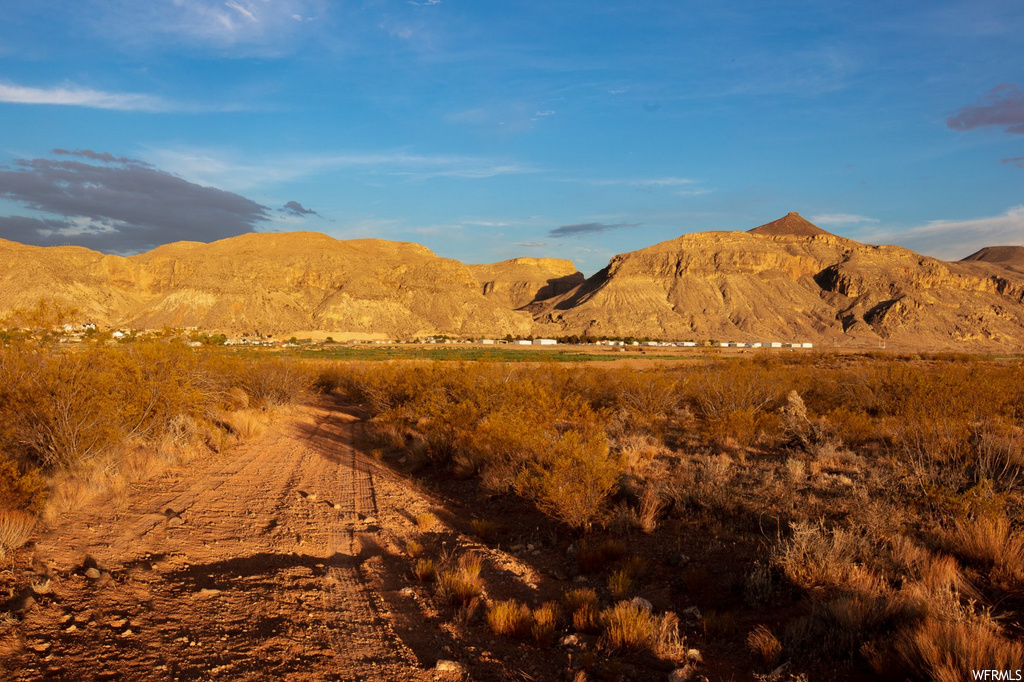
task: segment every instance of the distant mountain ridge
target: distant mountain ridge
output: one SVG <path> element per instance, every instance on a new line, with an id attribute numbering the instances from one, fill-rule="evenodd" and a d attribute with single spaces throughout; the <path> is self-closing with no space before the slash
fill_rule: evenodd
<path id="1" fill-rule="evenodd" d="M 210 243 L 180 242 L 131 257 L 106 255 L 78 247 L 32 247 L 0 239 L 0 316 L 48 297 L 78 308 L 84 321 L 134 328 L 195 327 L 213 331 L 274 333 L 319 332 L 341 338 L 411 339 L 436 334 L 467 336 L 590 335 L 702 340 L 797 341 L 872 347 L 884 342 L 911 348 L 999 349 L 1024 347 L 1024 247 L 989 247 L 959 262 L 944 262 L 895 246 L 871 246 L 831 234 L 794 213 L 748 231 L 692 233 L 612 258 L 607 267 L 586 280 L 568 260 L 520 258 L 493 264 L 468 265 L 438 256 L 422 245 L 371 239 L 341 241 L 319 233 L 254 233 Z"/>

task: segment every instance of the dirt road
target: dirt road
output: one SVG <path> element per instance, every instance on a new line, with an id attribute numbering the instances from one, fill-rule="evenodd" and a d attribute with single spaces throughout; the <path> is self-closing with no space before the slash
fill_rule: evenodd
<path id="1" fill-rule="evenodd" d="M 442 643 L 423 622 L 421 610 L 401 587 L 396 541 L 385 528 L 407 525 L 425 503 L 389 477 L 351 444 L 358 419 L 333 405 L 305 406 L 273 424 L 263 436 L 224 455 L 213 455 L 172 476 L 134 486 L 121 510 L 99 502 L 79 512 L 39 538 L 35 551 L 37 572 L 51 576 L 37 578 L 36 601 L 20 626 L 20 642 L 1 659 L 5 680 L 188 680 L 192 679 L 393 680 L 433 679 L 429 669 L 443 652 Z"/>

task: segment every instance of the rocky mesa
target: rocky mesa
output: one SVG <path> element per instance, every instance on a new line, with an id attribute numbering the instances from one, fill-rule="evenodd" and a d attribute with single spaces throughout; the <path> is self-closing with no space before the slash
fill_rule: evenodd
<path id="1" fill-rule="evenodd" d="M 607 267 L 570 292 L 530 307 L 541 332 L 747 341 L 788 340 L 869 347 L 890 342 L 907 348 L 1017 348 L 1024 344 L 1024 275 L 998 257 L 979 264 L 942 262 L 896 246 L 872 246 L 830 234 L 793 212 L 782 218 L 745 232 L 708 232 L 688 234 L 635 252 L 615 256 Z"/>
<path id="2" fill-rule="evenodd" d="M 613 258 L 606 268 L 586 280 L 568 260 L 520 258 L 493 264 L 469 265 L 438 256 L 419 244 L 369 239 L 341 241 L 319 233 L 254 233 L 210 243 L 179 242 L 131 257 L 107 255 L 76 247 L 31 247 L 0 239 L 0 316 L 48 297 L 77 308 L 83 318 L 103 324 L 138 328 L 191 327 L 228 332 L 293 333 L 304 331 L 332 333 L 338 338 L 412 339 L 437 334 L 469 336 L 579 335 L 739 341 L 810 341 L 820 345 L 954 349 L 1016 349 L 1024 345 L 1024 247 L 988 247 L 957 263 L 938 260 L 895 246 L 872 246 L 834 235 L 793 213 L 751 230 L 692 233 Z"/>

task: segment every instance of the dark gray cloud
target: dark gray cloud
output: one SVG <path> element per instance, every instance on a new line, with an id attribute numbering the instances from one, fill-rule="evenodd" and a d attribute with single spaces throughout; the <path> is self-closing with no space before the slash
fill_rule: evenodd
<path id="1" fill-rule="evenodd" d="M 14 216 L 0 218 L 0 236 L 35 245 L 76 244 L 106 252 L 127 253 L 142 251 L 169 242 L 185 240 L 208 242 L 253 231 L 257 224 L 270 218 L 267 207 L 232 192 L 195 184 L 141 162 L 87 150 L 77 150 L 67 154 L 101 161 L 104 165 L 61 159 L 19 159 L 12 167 L 0 168 L 0 197 L 22 203 L 26 209 L 44 214 L 37 218 Z"/>
<path id="2" fill-rule="evenodd" d="M 593 222 L 588 223 L 560 226 L 549 231 L 548 236 L 553 238 L 582 236 L 590 234 L 605 232 L 617 229 L 635 227 L 642 225 L 642 223 L 610 223 Z"/>
<path id="3" fill-rule="evenodd" d="M 92 150 L 86 149 L 67 150 L 59 148 L 55 148 L 50 152 L 55 155 L 61 155 L 76 156 L 109 163 L 119 163 L 126 164 L 130 163 L 145 166 L 150 165 L 138 160 L 126 157 L 116 157 L 108 152 L 99 153 Z"/>
<path id="4" fill-rule="evenodd" d="M 948 127 L 955 130 L 972 130 L 980 127 L 993 126 L 1002 127 L 1007 134 L 1024 134 L 1024 90 L 1014 84 L 1004 84 L 992 89 L 981 104 L 965 107 L 947 120 Z"/>
<path id="5" fill-rule="evenodd" d="M 317 211 L 303 207 L 298 201 L 289 201 L 284 206 L 282 210 L 285 212 L 295 216 L 318 215 Z"/>
<path id="6" fill-rule="evenodd" d="M 1024 168 L 1024 157 L 1012 157 L 1001 159 L 1001 163 L 1006 164 L 1011 164 L 1015 165 L 1019 168 Z"/>

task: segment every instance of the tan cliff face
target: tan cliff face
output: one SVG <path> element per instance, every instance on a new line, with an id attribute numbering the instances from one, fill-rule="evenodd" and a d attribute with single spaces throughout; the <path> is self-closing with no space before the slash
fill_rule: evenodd
<path id="1" fill-rule="evenodd" d="M 582 283 L 585 279 L 584 275 L 577 271 L 573 263 L 567 260 L 544 258 L 529 258 L 523 257 L 492 264 L 472 265 L 467 266 L 477 280 L 484 295 L 506 308 L 519 309 L 530 304 L 548 299 L 568 291 Z"/>
<path id="2" fill-rule="evenodd" d="M 946 263 L 894 246 L 870 246 L 832 235 L 794 214 L 747 232 L 710 232 L 690 234 L 611 259 L 608 267 L 571 292 L 531 307 L 541 333 L 588 333 L 593 335 L 760 341 L 806 341 L 870 347 L 883 342 L 918 348 L 977 348 L 1016 347 L 1024 344 L 1024 276 L 1008 268 L 975 267 L 965 263 Z"/>
<path id="3" fill-rule="evenodd" d="M 529 334 L 530 316 L 507 309 L 484 297 L 468 267 L 454 260 L 440 258 L 421 245 L 377 240 L 340 241 L 317 233 L 284 234 L 252 234 L 207 244 L 187 243 L 166 245 L 150 252 L 127 258 L 106 256 L 83 249 L 52 249 L 18 245 L 0 250 L 5 285 L 0 294 L 0 314 L 48 297 L 78 308 L 84 318 L 101 323 L 154 329 L 182 326 L 224 331 L 257 331 L 271 333 L 311 330 L 380 334 L 392 338 L 410 338 L 432 334 Z"/>
<path id="4" fill-rule="evenodd" d="M 488 265 L 467 265 L 437 256 L 422 245 L 371 239 L 340 241 L 319 233 L 250 234 L 208 244 L 189 242 L 170 244 L 127 259 L 73 247 L 38 248 L 0 240 L 0 316 L 48 297 L 78 308 L 83 321 L 151 329 L 182 326 L 229 332 L 256 331 L 275 334 L 309 330 L 361 337 L 410 339 L 435 334 L 477 336 L 582 334 L 700 340 L 795 341 L 873 347 L 883 342 L 905 348 L 991 349 L 1024 347 L 1024 247 L 992 247 L 958 262 L 944 262 L 895 246 L 871 246 L 830 234 L 793 213 L 750 231 L 692 233 L 613 258 L 605 269 L 586 280 L 568 260 L 521 258 Z"/>

